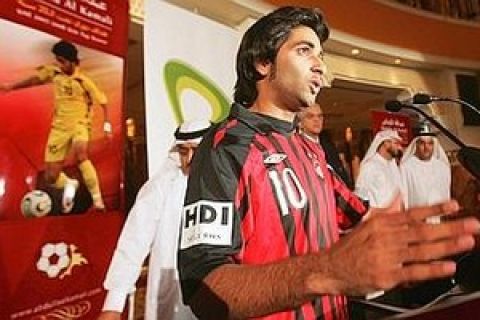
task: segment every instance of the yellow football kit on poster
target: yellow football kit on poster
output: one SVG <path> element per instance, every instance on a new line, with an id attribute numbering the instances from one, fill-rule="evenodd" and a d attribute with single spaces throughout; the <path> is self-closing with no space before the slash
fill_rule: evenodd
<path id="1" fill-rule="evenodd" d="M 50 162 L 60 161 L 64 159 L 72 143 L 76 141 L 88 141 L 90 136 L 90 128 L 92 115 L 91 108 L 93 104 L 98 104 L 103 105 L 107 103 L 107 99 L 105 95 L 95 84 L 91 79 L 80 71 L 78 66 L 73 75 L 68 75 L 62 72 L 59 67 L 52 65 L 45 65 L 37 68 L 37 75 L 42 82 L 52 82 L 54 86 L 54 112 L 51 130 L 47 142 L 47 147 L 45 153 L 45 161 Z"/>

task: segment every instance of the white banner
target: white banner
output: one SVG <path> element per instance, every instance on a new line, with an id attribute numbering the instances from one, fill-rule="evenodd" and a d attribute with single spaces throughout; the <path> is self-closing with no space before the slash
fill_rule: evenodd
<path id="1" fill-rule="evenodd" d="M 148 0 L 145 7 L 145 67 L 147 146 L 149 176 L 153 175 L 165 158 L 173 142 L 173 132 L 180 123 L 194 119 L 208 119 L 214 123 L 226 118 L 232 99 L 233 88 L 235 81 L 235 57 L 239 39 L 237 31 L 161 0 Z"/>

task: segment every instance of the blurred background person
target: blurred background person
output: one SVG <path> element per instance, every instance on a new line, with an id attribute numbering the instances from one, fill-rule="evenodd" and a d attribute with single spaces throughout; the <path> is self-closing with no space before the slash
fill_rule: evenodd
<path id="1" fill-rule="evenodd" d="M 465 215 L 472 215 L 480 218 L 480 181 L 473 176 L 463 165 L 457 161 L 456 154 L 452 157 L 453 161 L 451 169 L 452 171 L 452 186 L 451 190 L 453 198 L 457 200 L 461 206 Z"/>
<path id="2" fill-rule="evenodd" d="M 135 291 L 135 284 L 141 273 L 141 268 L 146 257 L 150 253 L 145 312 L 145 320 L 187 320 L 195 318 L 189 307 L 183 305 L 178 281 L 177 262 L 176 256 L 177 250 L 177 243 L 184 197 L 186 190 L 191 161 L 204 133 L 209 129 L 210 124 L 207 120 L 187 122 L 182 124 L 175 132 L 175 144 L 161 169 L 142 188 L 122 230 L 104 284 L 107 293 L 101 315 L 97 320 L 109 320 L 120 319 L 128 295 Z"/>
<path id="3" fill-rule="evenodd" d="M 368 200 L 370 207 L 383 208 L 388 206 L 392 201 L 397 193 L 401 193 L 404 204 L 407 200 L 399 168 L 397 164 L 397 158 L 401 157 L 402 153 L 401 138 L 396 131 L 389 129 L 385 129 L 376 134 L 365 156 L 360 164 L 360 171 L 355 186 L 355 192 L 361 199 Z"/>
<path id="4" fill-rule="evenodd" d="M 449 200 L 451 196 L 450 192 L 451 188 L 451 170 L 449 161 L 447 155 L 435 135 L 431 130 L 427 123 L 423 123 L 417 130 L 416 136 L 409 144 L 401 160 L 400 169 L 406 190 L 408 201 L 408 208 L 431 205 Z M 442 279 L 440 280 L 428 281 L 403 290 L 402 295 L 404 301 L 407 305 L 415 307 L 428 303 L 443 293 L 449 290 L 453 285 L 449 279 Z M 432 223 L 440 223 L 440 216 L 436 217 L 430 217 L 426 220 Z"/>
<path id="5" fill-rule="evenodd" d="M 407 148 L 401 160 L 400 169 L 407 193 L 408 203 L 408 207 L 415 207 L 435 204 L 450 199 L 451 181 L 451 170 L 448 158 L 444 150 L 435 136 L 427 124 L 423 124 L 418 130 L 417 136 L 413 139 Z"/>
<path id="6" fill-rule="evenodd" d="M 302 134 L 311 140 L 320 144 L 324 150 L 327 163 L 336 175 L 338 175 L 343 182 L 351 189 L 353 189 L 353 183 L 348 172 L 340 159 L 338 151 L 327 132 L 323 130 L 325 116 L 321 107 L 318 103 L 304 109 L 298 113 L 298 121 L 299 119 L 298 128 Z"/>

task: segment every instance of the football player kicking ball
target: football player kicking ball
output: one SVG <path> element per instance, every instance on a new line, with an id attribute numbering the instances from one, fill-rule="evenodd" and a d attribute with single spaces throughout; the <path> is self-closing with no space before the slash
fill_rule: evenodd
<path id="1" fill-rule="evenodd" d="M 94 208 L 101 211 L 105 210 L 96 170 L 88 157 L 88 145 L 90 137 L 92 114 L 91 110 L 94 103 L 98 104 L 102 107 L 104 115 L 104 133 L 109 137 L 112 132 L 112 126 L 108 120 L 106 104 L 108 99 L 92 80 L 80 71 L 77 47 L 72 44 L 63 40 L 56 43 L 51 50 L 55 57 L 57 64 L 49 64 L 38 67 L 35 74 L 25 79 L 9 84 L 0 84 L 0 90 L 5 92 L 49 83 L 53 83 L 54 95 L 54 114 L 45 152 L 46 174 L 47 183 L 59 189 L 63 189 L 62 206 L 62 212 L 67 213 L 73 209 L 75 194 L 79 184 L 78 180 L 70 178 L 63 172 L 64 160 L 68 153 L 72 151 L 86 185 L 92 197 Z"/>

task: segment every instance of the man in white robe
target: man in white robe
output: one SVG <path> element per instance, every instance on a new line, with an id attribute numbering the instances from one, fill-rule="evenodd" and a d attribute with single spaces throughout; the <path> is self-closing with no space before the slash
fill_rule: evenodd
<path id="1" fill-rule="evenodd" d="M 203 135 L 208 129 L 211 124 L 207 121 L 195 121 L 182 124 L 175 133 L 175 144 L 171 151 L 169 156 L 156 175 L 149 179 L 140 190 L 135 203 L 129 214 L 117 244 L 104 284 L 107 294 L 102 311 L 98 320 L 120 320 L 127 296 L 135 290 L 135 284 L 141 272 L 141 268 L 146 257 L 150 253 L 145 311 L 145 320 L 185 320 L 196 319 L 189 307 L 183 305 L 178 279 L 177 264 L 177 256 L 178 236 L 183 205 L 190 165 L 193 155 Z"/>
<path id="2" fill-rule="evenodd" d="M 396 160 L 402 153 L 401 138 L 396 131 L 389 129 L 385 129 L 376 134 L 364 158 L 360 164 L 360 171 L 355 186 L 355 193 L 364 200 L 368 200 L 370 207 L 381 208 L 388 207 L 394 199 L 397 194 L 401 193 L 403 200 L 403 206 L 407 200 L 399 168 L 397 164 Z"/>
<path id="3" fill-rule="evenodd" d="M 431 205 L 445 201 L 450 199 L 451 179 L 451 168 L 446 154 L 435 135 L 430 130 L 429 126 L 424 124 L 407 148 L 402 158 L 400 165 L 400 169 L 404 183 L 408 196 L 408 207 L 415 207 Z M 438 280 L 418 284 L 410 288 L 405 289 L 403 293 L 403 300 L 407 303 L 414 305 L 421 305 L 431 301 L 444 292 L 448 291 L 453 286 L 449 280 Z M 430 217 L 426 220 L 431 223 L 441 223 L 440 217 Z"/>
<path id="4" fill-rule="evenodd" d="M 430 131 L 427 126 L 423 126 L 417 136 L 412 141 L 407 148 L 401 161 L 400 168 L 402 176 L 408 195 L 408 207 L 414 207 L 430 205 L 445 201 L 450 199 L 451 177 L 451 170 L 447 155 L 439 143 L 438 139 Z"/>

